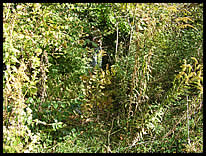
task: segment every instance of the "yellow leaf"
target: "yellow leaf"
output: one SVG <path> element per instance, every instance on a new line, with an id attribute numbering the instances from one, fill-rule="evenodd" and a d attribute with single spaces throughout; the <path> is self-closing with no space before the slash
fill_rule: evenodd
<path id="1" fill-rule="evenodd" d="M 168 7 L 168 10 L 175 12 L 177 12 L 178 11 L 176 7 L 175 6 L 172 6 Z"/>
<path id="2" fill-rule="evenodd" d="M 196 74 L 197 73 L 193 72 L 189 74 L 188 77 L 189 78 L 193 76 L 193 75 L 196 76 Z"/>
<path id="3" fill-rule="evenodd" d="M 198 60 L 194 57 L 191 57 L 191 60 L 192 58 L 195 62 L 195 65 L 198 64 Z"/>
<path id="4" fill-rule="evenodd" d="M 193 20 L 188 17 L 180 17 L 176 19 L 175 18 L 176 22 L 183 21 L 186 23 L 189 21 L 194 22 Z"/>
<path id="5" fill-rule="evenodd" d="M 102 89 L 106 88 L 104 86 L 100 85 L 100 88 Z"/>

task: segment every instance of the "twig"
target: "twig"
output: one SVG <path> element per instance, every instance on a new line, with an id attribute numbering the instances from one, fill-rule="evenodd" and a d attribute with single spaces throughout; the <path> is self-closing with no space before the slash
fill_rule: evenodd
<path id="1" fill-rule="evenodd" d="M 132 25 L 130 23 L 131 27 L 130 36 L 129 47 L 129 51 L 130 53 L 131 45 L 130 47 L 131 44 L 133 31 Z M 133 18 L 133 24 L 134 22 L 134 16 Z M 129 18 L 128 21 L 129 23 Z"/>
<path id="2" fill-rule="evenodd" d="M 111 152 L 111 150 L 109 146 L 110 146 L 110 137 L 113 126 L 114 119 L 113 117 L 111 128 L 108 133 L 108 141 L 107 152 Z"/>
<path id="3" fill-rule="evenodd" d="M 115 51 L 116 56 L 116 60 L 117 62 L 117 57 L 118 57 L 117 53 L 118 47 L 118 32 L 119 34 L 118 29 L 118 22 L 117 24 L 117 34 L 116 47 L 116 53 Z"/>
<path id="4" fill-rule="evenodd" d="M 10 2 L 8 5 L 8 9 L 5 20 L 7 21 L 10 9 Z"/>
<path id="5" fill-rule="evenodd" d="M 188 143 L 190 146 L 190 142 L 189 131 L 189 108 L 188 99 L 188 95 L 187 97 L 187 119 L 188 133 Z"/>
<path id="6" fill-rule="evenodd" d="M 164 136 L 162 139 L 162 140 L 166 137 L 170 135 L 172 131 L 174 131 L 176 127 L 182 120 L 185 116 L 185 114 L 184 114 L 175 125 L 173 128 L 174 129 L 172 129 L 166 134 Z M 191 115 L 193 111 L 194 110 L 190 110 L 190 113 L 188 110 L 188 114 Z M 199 108 L 196 110 L 200 110 L 202 105 L 202 103 Z"/>

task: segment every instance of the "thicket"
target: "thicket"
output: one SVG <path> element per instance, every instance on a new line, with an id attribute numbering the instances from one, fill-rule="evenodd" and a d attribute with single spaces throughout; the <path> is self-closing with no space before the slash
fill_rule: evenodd
<path id="1" fill-rule="evenodd" d="M 124 153 L 133 152 L 203 152 L 203 39 L 203 4 L 178 3 L 172 4 L 162 3 L 147 4 L 133 3 L 79 3 L 75 4 L 65 3 L 3 3 L 3 62 L 4 66 L 3 77 L 3 152 L 101 152 L 105 153 L 114 152 Z M 102 43 L 102 68 L 98 67 L 91 68 L 90 64 L 94 49 L 98 47 L 100 42 Z"/>

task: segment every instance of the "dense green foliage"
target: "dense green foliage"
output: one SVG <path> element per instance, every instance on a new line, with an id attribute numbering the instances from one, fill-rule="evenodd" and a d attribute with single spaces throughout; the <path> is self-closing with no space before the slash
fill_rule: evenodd
<path id="1" fill-rule="evenodd" d="M 172 153 L 181 152 L 203 152 L 203 39 L 203 4 L 177 4 L 169 4 L 111 3 L 80 3 L 74 4 L 60 3 L 3 3 L 3 62 L 5 66 L 3 78 L 3 153 L 18 152 L 89 152 L 102 153 L 157 152 Z M 94 51 L 101 44 L 102 48 L 100 52 L 102 61 L 102 69 L 99 65 L 92 68 L 90 64 Z"/>

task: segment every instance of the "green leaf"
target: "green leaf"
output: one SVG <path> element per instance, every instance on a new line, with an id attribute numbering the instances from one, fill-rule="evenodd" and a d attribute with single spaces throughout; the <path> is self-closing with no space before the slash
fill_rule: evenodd
<path id="1" fill-rule="evenodd" d="M 53 105 L 56 110 L 58 107 L 58 103 L 55 102 Z"/>
<path id="2" fill-rule="evenodd" d="M 61 106 L 64 108 L 66 108 L 66 103 L 61 103 Z"/>
<path id="3" fill-rule="evenodd" d="M 11 61 L 15 63 L 19 63 L 19 62 L 15 56 L 11 55 Z"/>
<path id="4" fill-rule="evenodd" d="M 143 26 L 138 25 L 139 30 L 145 30 L 141 27 Z"/>
<path id="5" fill-rule="evenodd" d="M 27 103 L 33 103 L 34 101 L 32 97 L 29 97 L 26 102 Z"/>

